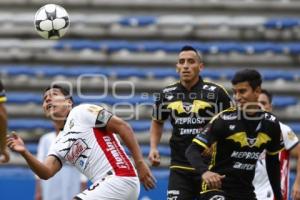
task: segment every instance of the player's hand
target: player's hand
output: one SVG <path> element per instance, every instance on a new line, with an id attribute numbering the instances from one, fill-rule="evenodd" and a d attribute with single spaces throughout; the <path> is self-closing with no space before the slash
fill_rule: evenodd
<path id="1" fill-rule="evenodd" d="M 222 186 L 222 179 L 226 178 L 225 177 L 225 175 L 220 175 L 220 174 L 209 171 L 206 171 L 206 172 L 202 174 L 202 179 L 207 185 L 209 189 L 220 189 Z"/>
<path id="2" fill-rule="evenodd" d="M 155 149 L 151 148 L 148 156 L 149 161 L 150 161 L 152 166 L 156 166 L 155 167 L 160 165 L 160 156 L 158 150 L 159 149 Z"/>
<path id="3" fill-rule="evenodd" d="M 0 156 L 0 163 L 7 163 L 8 162 L 10 158 L 9 154 L 8 149 L 5 148 L 1 153 Z"/>
<path id="4" fill-rule="evenodd" d="M 143 160 L 138 163 L 136 163 L 136 166 L 139 178 L 141 182 L 145 188 L 146 190 L 153 189 L 156 185 L 156 180 L 152 174 L 149 167 L 147 165 L 144 160 Z"/>
<path id="5" fill-rule="evenodd" d="M 22 139 L 14 133 L 13 134 L 7 137 L 7 145 L 11 150 L 22 154 L 23 153 L 26 151 L 26 148 Z"/>
<path id="6" fill-rule="evenodd" d="M 292 195 L 291 193 L 292 199 L 293 200 L 300 200 L 300 185 L 299 181 L 296 180 L 293 186 L 292 191 Z"/>

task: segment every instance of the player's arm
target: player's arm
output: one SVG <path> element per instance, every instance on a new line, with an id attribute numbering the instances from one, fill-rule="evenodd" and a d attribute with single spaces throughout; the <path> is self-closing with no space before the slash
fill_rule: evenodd
<path id="1" fill-rule="evenodd" d="M 296 176 L 294 184 L 292 188 L 292 199 L 295 200 L 300 200 L 300 156 L 299 158 L 300 154 L 300 145 L 298 142 L 297 144 L 294 148 L 290 150 L 292 155 L 294 155 L 297 159 L 296 172 Z"/>
<path id="2" fill-rule="evenodd" d="M 42 200 L 42 190 L 41 186 L 42 188 L 41 184 L 41 180 L 40 179 L 36 179 L 35 184 L 35 191 L 34 200 Z"/>
<path id="3" fill-rule="evenodd" d="M 4 157 L 2 161 L 0 162 L 8 162 L 9 158 L 8 153 L 6 147 L 6 143 L 7 125 L 7 117 L 6 110 L 3 103 L 1 101 L 0 103 L 0 155 L 3 155 Z"/>
<path id="4" fill-rule="evenodd" d="M 12 150 L 21 154 L 26 161 L 28 165 L 36 175 L 40 177 L 42 179 L 46 180 L 50 178 L 56 174 L 60 169 L 62 165 L 60 161 L 54 156 L 48 156 L 44 162 L 44 163 L 41 162 L 30 153 L 25 146 L 24 142 L 23 141 L 20 137 L 15 134 L 11 135 L 13 136 L 8 137 L 7 142 L 8 147 Z"/>
<path id="5" fill-rule="evenodd" d="M 273 136 L 270 143 L 269 143 L 267 147 L 266 158 L 265 157 L 266 163 L 266 168 L 269 180 L 276 200 L 281 200 L 282 198 L 281 187 L 280 183 L 281 183 L 280 173 L 280 169 L 279 152 L 284 149 L 283 143 L 280 125 L 279 125 L 278 121 L 274 121 L 270 123 L 274 123 L 270 129 L 272 130 L 270 130 L 273 134 Z"/>
<path id="6" fill-rule="evenodd" d="M 145 162 L 141 153 L 141 151 L 137 140 L 132 129 L 128 123 L 118 117 L 114 116 L 112 116 L 109 120 L 106 125 L 106 130 L 119 134 L 121 138 L 130 151 L 132 155 L 134 161 L 141 181 L 145 187 L 147 189 L 151 189 L 155 187 L 155 180 L 149 168 Z M 103 110 L 102 112 L 108 112 L 104 110 Z"/>
<path id="7" fill-rule="evenodd" d="M 160 142 L 163 131 L 164 121 L 168 118 L 169 114 L 169 110 L 166 108 L 166 104 L 164 102 L 164 94 L 160 92 L 160 96 L 156 96 L 156 99 L 153 108 L 152 116 L 152 120 L 150 130 L 150 151 L 148 157 L 149 161 L 150 161 L 152 166 L 159 166 L 160 164 L 160 155 L 157 147 Z"/>
<path id="8" fill-rule="evenodd" d="M 185 153 L 186 158 L 187 158 L 191 165 L 195 168 L 197 172 L 201 174 L 202 180 L 207 184 L 208 188 L 213 189 L 221 188 L 222 184 L 222 179 L 225 178 L 225 175 L 220 175 L 220 174 L 209 171 L 207 164 L 204 161 L 204 155 L 202 155 L 204 151 L 205 150 L 209 148 L 213 142 L 215 142 L 218 135 L 221 131 L 223 126 L 222 125 L 222 121 L 219 119 L 215 119 L 217 120 L 213 120 L 206 126 L 202 132 L 195 137 L 190 145 L 187 149 Z"/>
<path id="9" fill-rule="evenodd" d="M 274 155 L 266 154 L 266 166 L 267 172 L 269 179 L 270 183 L 272 187 L 273 192 L 276 199 L 277 200 L 281 200 L 282 198 L 280 182 L 280 165 L 278 153 Z"/>
<path id="10" fill-rule="evenodd" d="M 7 126 L 7 115 L 4 103 L 6 100 L 5 92 L 2 84 L 0 80 L 0 157 L 1 155 L 0 163 L 5 163 L 9 161 L 9 153 L 6 146 L 6 142 Z"/>
<path id="11" fill-rule="evenodd" d="M 150 134 L 150 151 L 148 157 L 153 167 L 154 166 L 159 166 L 160 164 L 160 157 L 159 152 L 157 147 L 158 147 L 159 142 L 160 142 L 163 131 L 163 127 L 164 123 L 165 122 L 156 120 L 153 119 L 151 123 Z"/>

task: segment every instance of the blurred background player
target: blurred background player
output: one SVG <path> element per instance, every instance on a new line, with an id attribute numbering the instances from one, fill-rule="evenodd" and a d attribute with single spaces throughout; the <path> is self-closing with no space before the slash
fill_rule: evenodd
<path id="1" fill-rule="evenodd" d="M 277 200 L 281 200 L 282 198 L 280 187 L 280 165 L 278 155 L 279 151 L 283 148 L 281 142 L 281 132 L 279 123 L 275 116 L 260 109 L 258 102 L 262 82 L 261 75 L 255 70 L 239 70 L 233 77 L 232 82 L 234 97 L 238 107 L 227 109 L 219 114 L 205 127 L 203 131 L 194 138 L 192 143 L 186 151 L 186 155 L 192 166 L 196 168 L 201 175 L 203 181 L 201 195 L 201 199 L 206 200 L 218 199 L 235 200 L 256 200 L 254 189 L 252 183 L 255 173 L 255 166 L 260 154 L 266 149 L 266 162 L 267 170 L 274 194 Z M 207 148 L 212 148 L 212 158 L 209 166 L 204 162 L 202 152 Z"/>
<path id="2" fill-rule="evenodd" d="M 160 155 L 157 147 L 160 141 L 163 131 L 164 121 L 170 118 L 173 127 L 172 136 L 170 140 L 171 156 L 170 173 L 168 185 L 168 199 L 185 200 L 193 200 L 199 196 L 201 178 L 187 160 L 184 154 L 186 149 L 190 144 L 195 135 L 198 134 L 214 115 L 226 108 L 230 107 L 230 98 L 226 90 L 222 87 L 214 83 L 204 81 L 199 75 L 204 67 L 202 59 L 198 52 L 192 46 L 184 46 L 179 53 L 176 69 L 180 77 L 180 82 L 170 85 L 163 89 L 159 97 L 157 98 L 153 112 L 153 117 L 150 132 L 150 145 L 151 149 L 149 155 L 149 160 L 154 167 L 160 165 Z"/>
<path id="3" fill-rule="evenodd" d="M 281 130 L 283 138 L 284 146 L 285 149 L 279 153 L 280 164 L 281 172 L 281 186 L 283 198 L 284 200 L 288 200 L 289 196 L 289 186 L 290 158 L 290 154 L 297 158 L 297 173 L 295 181 L 293 186 L 291 195 L 293 200 L 300 200 L 300 160 L 298 156 L 300 152 L 300 147 L 298 138 L 295 134 L 290 127 L 282 123 L 280 123 Z M 257 163 L 255 175 L 253 182 L 255 188 L 255 192 L 258 200 L 273 200 L 274 198 L 271 186 L 269 182 L 266 169 L 265 158 L 265 151 L 261 156 Z M 272 100 L 273 98 L 271 93 L 266 90 L 262 90 L 259 96 L 258 101 L 264 110 L 269 111 L 267 112 L 272 112 Z"/>
<path id="4" fill-rule="evenodd" d="M 66 164 L 62 168 L 55 176 L 48 180 L 42 180 L 37 177 L 36 181 L 35 190 L 35 200 L 70 200 L 77 194 L 82 191 L 86 189 L 87 183 L 87 178 L 83 175 L 77 170 L 73 166 Z M 37 157 L 41 162 L 45 160 L 48 154 L 51 145 L 55 140 L 56 137 L 59 132 L 59 129 L 54 122 L 55 131 L 47 133 L 40 138 L 37 151 Z"/>
<path id="5" fill-rule="evenodd" d="M 102 107 L 90 104 L 81 104 L 73 108 L 73 102 L 71 97 L 69 91 L 58 85 L 53 85 L 45 90 L 43 98 L 43 107 L 45 114 L 55 122 L 56 126 L 60 131 L 51 147 L 47 157 L 43 163 L 37 160 L 26 148 L 21 138 L 16 135 L 9 137 L 7 145 L 14 151 L 20 153 L 25 159 L 30 168 L 41 178 L 46 180 L 54 176 L 66 162 L 73 165 L 93 182 L 93 185 L 88 189 L 77 195 L 74 199 L 78 200 L 107 199 L 113 199 L 136 200 L 139 194 L 140 184 L 138 176 L 146 189 L 150 189 L 155 186 L 154 179 L 140 152 L 140 149 L 131 127 L 125 122 L 119 118 L 113 115 Z M 131 153 L 136 166 L 137 172 L 128 157 L 114 133 L 119 134 Z"/>
<path id="6" fill-rule="evenodd" d="M 9 161 L 9 154 L 8 150 L 6 146 L 6 142 L 7 126 L 7 115 L 6 110 L 4 104 L 6 101 L 5 91 L 1 81 L 0 79 L 0 163 L 5 163 Z"/>

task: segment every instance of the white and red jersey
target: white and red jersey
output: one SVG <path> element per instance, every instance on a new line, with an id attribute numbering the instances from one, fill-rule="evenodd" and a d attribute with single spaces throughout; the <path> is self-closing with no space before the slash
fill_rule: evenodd
<path id="1" fill-rule="evenodd" d="M 298 144 L 299 140 L 295 133 L 291 130 L 291 128 L 286 125 L 282 123 L 280 123 L 284 145 L 285 149 L 279 153 L 280 164 L 281 172 L 281 186 L 283 197 L 284 200 L 288 200 L 289 194 L 289 170 L 290 172 L 289 165 L 289 151 L 293 148 Z M 257 163 L 255 172 L 255 176 L 253 182 L 253 184 L 255 188 L 255 192 L 258 200 L 272 200 L 275 198 L 274 197 L 271 185 L 270 185 L 266 169 L 265 156 L 265 152 L 263 152 L 260 157 L 260 158 Z"/>
<path id="2" fill-rule="evenodd" d="M 132 177 L 136 177 L 137 175 L 136 171 L 128 156 L 126 154 L 118 139 L 114 133 L 108 132 L 105 128 L 112 115 L 111 113 L 107 111 L 102 107 L 90 104 L 82 104 L 72 109 L 67 118 L 63 130 L 58 135 L 55 142 L 52 145 L 48 154 L 51 155 L 56 156 L 62 163 L 67 162 L 74 166 L 93 182 L 100 180 L 107 175 L 108 172 L 117 176 Z"/>

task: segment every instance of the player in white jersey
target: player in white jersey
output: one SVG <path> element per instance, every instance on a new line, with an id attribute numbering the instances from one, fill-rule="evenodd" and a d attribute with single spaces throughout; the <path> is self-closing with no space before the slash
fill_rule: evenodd
<path id="1" fill-rule="evenodd" d="M 300 150 L 299 140 L 295 134 L 291 129 L 291 128 L 284 124 L 280 123 L 283 139 L 285 149 L 279 153 L 280 160 L 281 174 L 281 185 L 283 200 L 289 200 L 289 163 L 290 153 L 297 155 Z M 258 200 L 273 200 L 274 198 L 271 186 L 267 175 L 265 159 L 265 153 L 262 153 L 258 161 L 256 166 L 255 177 L 253 181 L 253 184 L 255 188 L 255 192 Z M 272 110 L 272 96 L 267 90 L 262 90 L 258 100 L 259 102 L 265 110 L 271 112 Z M 300 158 L 297 161 L 297 174 L 295 182 L 293 186 L 292 195 L 292 200 L 300 200 Z"/>
<path id="2" fill-rule="evenodd" d="M 7 144 L 11 149 L 21 154 L 25 159 L 32 170 L 42 179 L 49 179 L 59 171 L 64 162 L 73 165 L 89 179 L 94 183 L 90 188 L 77 195 L 73 200 L 135 200 L 138 198 L 140 186 L 137 174 L 146 189 L 154 188 L 155 182 L 150 170 L 143 158 L 136 138 L 130 126 L 123 120 L 113 115 L 102 107 L 90 104 L 83 104 L 73 108 L 73 102 L 67 90 L 57 85 L 53 85 L 46 89 L 44 94 L 43 105 L 44 111 L 61 130 L 50 149 L 49 154 L 43 163 L 39 162 L 26 148 L 21 138 L 16 135 L 8 137 Z M 115 134 L 119 135 L 132 154 L 136 169 L 129 159 Z"/>
<path id="3" fill-rule="evenodd" d="M 85 189 L 86 189 L 87 181 L 85 176 L 81 174 L 78 170 L 72 166 L 68 165 L 64 165 L 58 173 L 49 180 L 41 180 L 37 177 L 35 184 L 35 200 L 70 200 L 77 194 Z M 47 133 L 40 138 L 37 151 L 37 158 L 42 162 L 48 155 L 49 149 L 56 138 L 56 135 L 60 132 L 58 130 L 51 132 Z"/>

